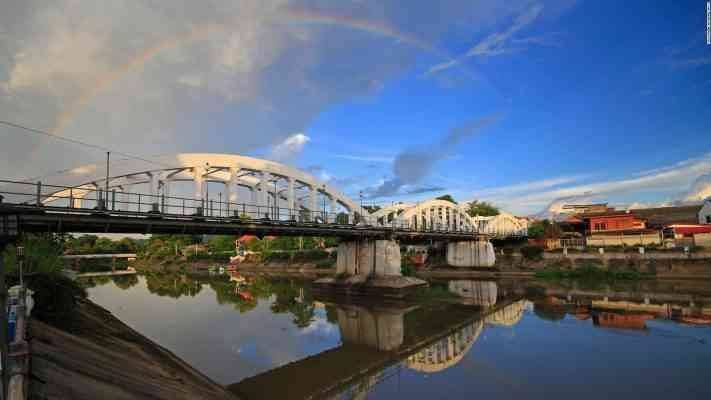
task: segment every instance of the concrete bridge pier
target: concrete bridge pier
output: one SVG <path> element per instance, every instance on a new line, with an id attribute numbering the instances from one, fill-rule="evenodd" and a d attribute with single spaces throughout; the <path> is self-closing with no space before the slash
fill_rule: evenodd
<path id="1" fill-rule="evenodd" d="M 394 240 L 372 239 L 352 239 L 343 241 L 339 244 L 337 256 L 337 275 L 333 277 L 322 278 L 314 282 L 314 290 L 334 294 L 373 296 L 380 296 L 396 298 L 403 298 L 413 289 L 427 285 L 426 281 L 413 277 L 403 276 L 401 270 L 401 257 L 399 243 Z"/>
<path id="2" fill-rule="evenodd" d="M 493 267 L 495 263 L 495 255 L 493 245 L 488 241 L 461 241 L 448 243 L 447 248 L 447 264 L 454 267 Z"/>
<path id="3" fill-rule="evenodd" d="M 399 244 L 394 240 L 383 240 L 361 239 L 359 240 L 344 241 L 339 244 L 337 256 L 337 274 L 344 274 L 350 276 L 355 276 L 359 275 L 368 276 L 401 276 L 401 257 Z"/>

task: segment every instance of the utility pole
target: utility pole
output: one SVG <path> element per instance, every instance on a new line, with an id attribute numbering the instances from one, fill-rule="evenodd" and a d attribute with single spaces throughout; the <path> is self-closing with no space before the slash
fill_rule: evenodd
<path id="1" fill-rule="evenodd" d="M 3 255 L 6 243 L 3 239 L 0 239 L 0 354 L 0 360 L 2 368 L 2 373 L 0 381 L 0 400 L 4 400 L 6 398 L 6 394 L 8 365 L 7 360 L 8 348 L 8 344 L 7 340 L 8 336 L 7 305 L 7 292 L 5 278 L 6 267 L 3 265 L 4 261 Z"/>
<path id="2" fill-rule="evenodd" d="M 109 170 L 110 156 L 110 152 L 107 152 L 106 167 L 105 189 L 106 194 L 106 198 L 108 201 L 109 183 Z"/>

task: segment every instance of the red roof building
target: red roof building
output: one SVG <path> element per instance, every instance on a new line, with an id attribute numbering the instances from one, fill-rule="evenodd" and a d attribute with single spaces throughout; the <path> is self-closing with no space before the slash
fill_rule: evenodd
<path id="1" fill-rule="evenodd" d="M 587 223 L 587 229 L 591 234 L 615 231 L 625 231 L 644 230 L 646 227 L 645 221 L 632 214 L 623 212 L 615 212 L 596 215 L 584 215 L 582 216 Z"/>

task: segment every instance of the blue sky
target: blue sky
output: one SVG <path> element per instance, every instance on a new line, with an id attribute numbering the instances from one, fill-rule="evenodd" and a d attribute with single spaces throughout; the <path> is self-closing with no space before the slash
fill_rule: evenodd
<path id="1" fill-rule="evenodd" d="M 527 1 L 495 2 L 445 1 L 437 3 L 404 1 L 210 1 L 199 5 L 186 0 L 161 5 L 140 1 L 95 2 L 62 0 L 52 4 L 28 1 L 10 5 L 0 20 L 0 117 L 65 136 L 143 155 L 201 151 L 230 152 L 272 158 L 307 170 L 356 197 L 362 190 L 371 202 L 415 201 L 451 192 L 458 200 L 485 199 L 519 215 L 539 212 L 557 199 L 606 201 L 622 205 L 648 205 L 700 199 L 711 194 L 711 46 L 705 45 L 705 1 Z M 11 176 L 24 176 L 101 160 L 103 154 L 43 139 L 23 137 L 8 128 L 0 128 L 2 167 Z M 18 169 L 18 161 L 32 166 Z"/>

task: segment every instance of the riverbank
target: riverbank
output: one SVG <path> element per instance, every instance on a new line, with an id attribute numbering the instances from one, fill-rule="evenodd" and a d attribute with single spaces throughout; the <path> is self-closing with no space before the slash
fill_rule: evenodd
<path id="1" fill-rule="evenodd" d="M 130 328 L 106 310 L 87 300 L 82 300 L 72 315 L 71 321 L 60 327 L 34 319 L 30 320 L 29 329 L 31 356 L 31 378 L 29 388 L 30 398 L 35 399 L 224 399 L 236 399 L 236 397 L 167 350 Z"/>

